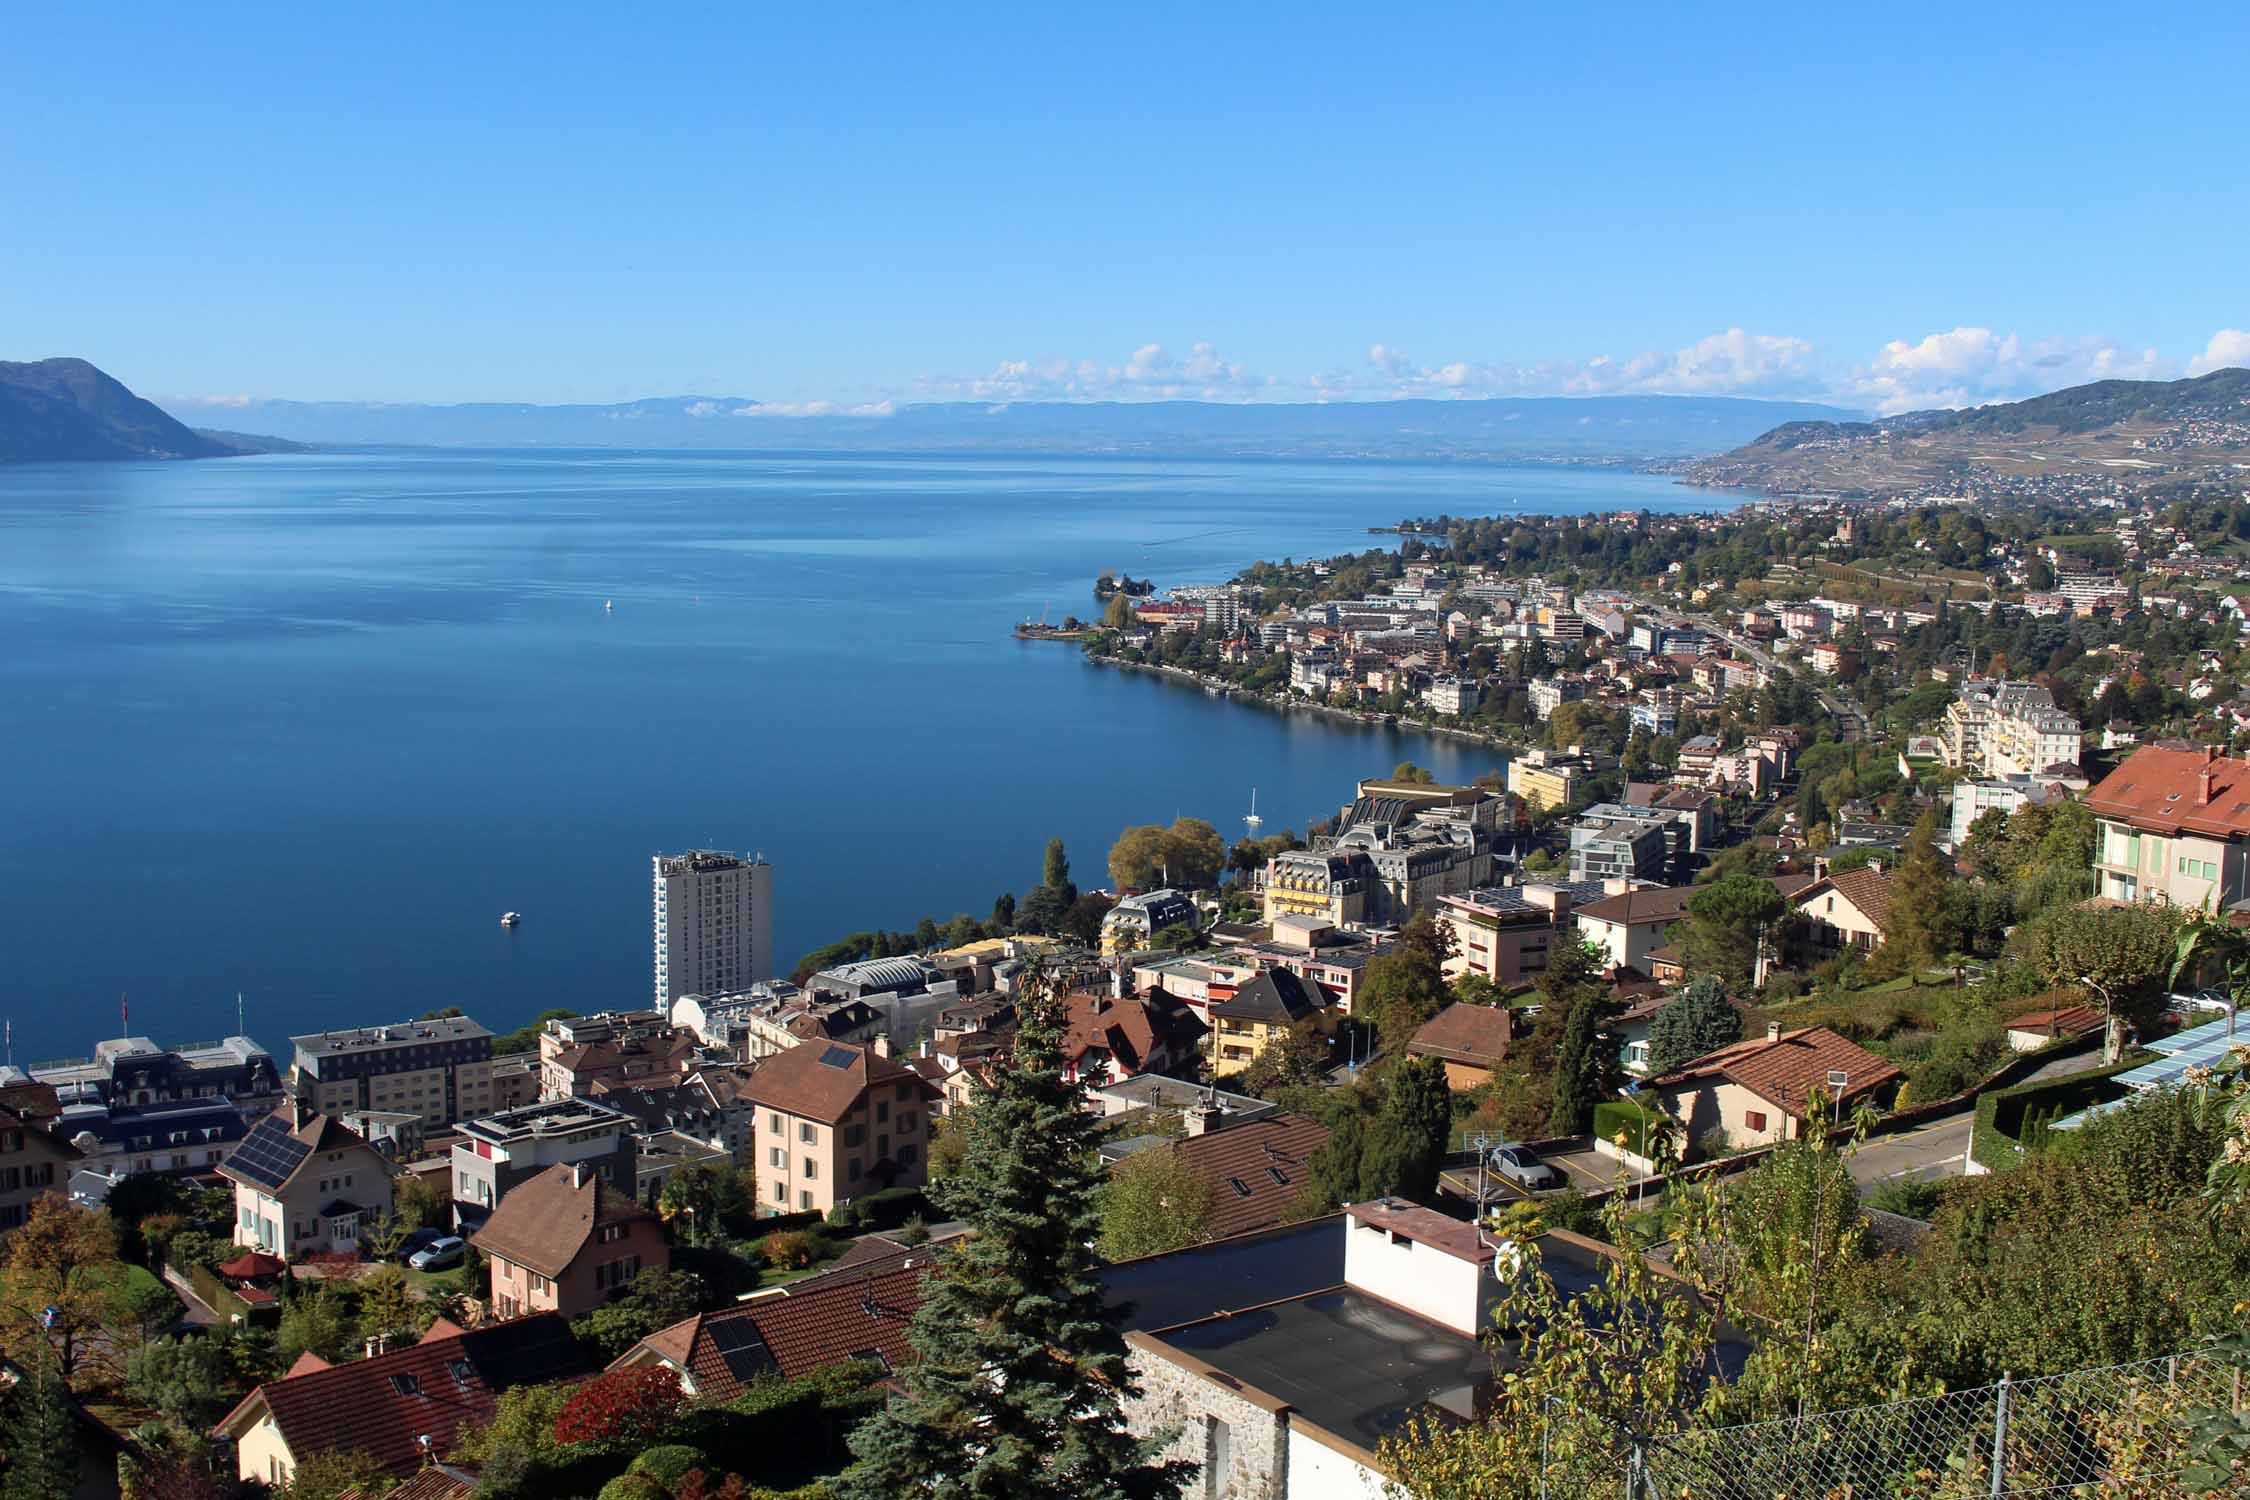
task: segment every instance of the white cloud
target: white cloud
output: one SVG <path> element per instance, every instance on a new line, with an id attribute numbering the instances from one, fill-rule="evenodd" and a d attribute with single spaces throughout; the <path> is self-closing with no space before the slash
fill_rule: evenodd
<path id="1" fill-rule="evenodd" d="M 1584 359 L 1514 363 L 1455 360 L 1425 367 L 1395 345 L 1376 343 L 1367 350 L 1367 371 L 1334 371 L 1312 377 L 1310 383 L 1323 396 L 1361 398 L 1467 398 L 1512 395 L 1583 395 L 1637 393 L 1706 394 L 1799 394 L 1817 384 L 1812 369 L 1813 346 L 1805 340 L 1732 328 L 1675 351 L 1647 351 L 1621 358 L 1603 354 Z"/>
<path id="2" fill-rule="evenodd" d="M 2177 374 L 2176 366 L 2153 348 L 2131 350 L 2103 338 L 2054 338 L 2027 343 L 2018 334 L 1965 325 L 1912 342 L 1893 340 L 1845 381 L 1837 393 L 1886 414 L 1930 408 L 1952 408 L 2011 400 L 2101 379 L 2163 379 Z"/>
<path id="3" fill-rule="evenodd" d="M 254 398 L 246 394 L 204 394 L 198 395 L 165 396 L 158 403 L 165 406 L 189 406 L 236 409 L 247 408 L 253 403 Z"/>
<path id="4" fill-rule="evenodd" d="M 2229 328 L 2221 330 L 2214 334 L 2203 352 L 2192 359 L 2187 366 L 2188 374 L 2198 375 L 2225 368 L 2250 367 L 2250 331 Z"/>
<path id="5" fill-rule="evenodd" d="M 892 415 L 896 408 L 892 401 L 850 405 L 821 400 L 804 402 L 784 403 L 764 403 L 734 408 L 731 415 L 770 418 L 808 418 L 831 417 L 880 418 Z"/>
<path id="6" fill-rule="evenodd" d="M 1194 342 L 1185 358 L 1173 354 L 1158 342 L 1142 344 L 1117 364 L 1059 357 L 1004 360 L 986 375 L 971 377 L 928 377 L 917 384 L 922 395 L 940 399 L 950 397 L 992 401 L 1136 399 L 1243 399 L 1276 383 L 1253 374 L 1241 363 L 1224 358 L 1212 342 Z"/>

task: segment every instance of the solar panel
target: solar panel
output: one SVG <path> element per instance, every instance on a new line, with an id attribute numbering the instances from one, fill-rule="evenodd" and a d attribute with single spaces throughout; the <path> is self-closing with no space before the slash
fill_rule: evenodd
<path id="1" fill-rule="evenodd" d="M 856 1049 L 842 1046 L 832 1045 L 825 1048 L 819 1060 L 822 1065 L 840 1069 L 849 1069 L 858 1058 L 859 1054 Z"/>
<path id="2" fill-rule="evenodd" d="M 298 1165 L 310 1154 L 310 1149 L 292 1136 L 276 1122 L 263 1122 L 239 1144 L 230 1160 L 232 1165 L 254 1179 L 269 1186 L 277 1186 L 285 1182 Z"/>
<path id="3" fill-rule="evenodd" d="M 739 1380 L 748 1381 L 777 1370 L 778 1366 L 756 1325 L 748 1317 L 709 1323 L 707 1328 L 714 1347 L 728 1370 Z"/>

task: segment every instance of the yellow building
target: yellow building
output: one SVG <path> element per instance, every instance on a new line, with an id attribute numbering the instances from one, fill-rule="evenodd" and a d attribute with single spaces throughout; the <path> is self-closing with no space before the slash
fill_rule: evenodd
<path id="1" fill-rule="evenodd" d="M 1244 987 L 1231 999 L 1212 1003 L 1208 1010 L 1213 1075 L 1223 1077 L 1242 1071 L 1266 1046 L 1301 1025 L 1308 1025 L 1325 1034 L 1333 1029 L 1335 1013 L 1326 992 L 1287 969 L 1268 969 Z"/>

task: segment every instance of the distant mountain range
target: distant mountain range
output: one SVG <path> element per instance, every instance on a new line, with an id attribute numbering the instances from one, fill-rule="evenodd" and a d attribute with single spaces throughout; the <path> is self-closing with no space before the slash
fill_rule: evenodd
<path id="1" fill-rule="evenodd" d="M 1812 491 L 1873 495 L 1942 491 L 1969 493 L 2089 493 L 2107 486 L 2231 482 L 2250 467 L 2250 369 L 2234 368 L 2176 381 L 2100 381 L 2019 401 L 1958 410 L 1919 411 L 1873 421 L 1791 421 L 1742 446 L 1685 468 L 1691 482 L 1787 492 Z"/>
<path id="2" fill-rule="evenodd" d="M 1338 457 L 1597 461 L 1622 462 L 1714 454 L 1791 420 L 1850 420 L 1861 414 L 1815 404 L 1704 397 L 1633 396 L 1442 401 L 1415 400 L 1294 404 L 1239 404 L 1180 401 L 1120 403 L 918 403 L 875 414 L 815 413 L 729 396 L 678 396 L 611 405 L 466 404 L 446 405 L 262 401 L 226 408 L 229 422 L 305 442 L 346 445 L 617 447 L 805 451 L 998 452 L 1226 457 Z"/>

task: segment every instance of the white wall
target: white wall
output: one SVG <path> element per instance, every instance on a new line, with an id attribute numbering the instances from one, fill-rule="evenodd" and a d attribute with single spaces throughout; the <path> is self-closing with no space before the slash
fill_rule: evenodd
<path id="1" fill-rule="evenodd" d="M 1386 1500 L 1385 1479 L 1379 1472 L 1305 1434 L 1293 1423 L 1288 1436 L 1286 1500 Z"/>
<path id="2" fill-rule="evenodd" d="M 1478 1266 L 1435 1247 L 1409 1240 L 1395 1241 L 1390 1232 L 1351 1220 L 1347 1236 L 1346 1283 L 1451 1329 L 1473 1337 L 1481 1328 L 1491 1282 L 1489 1274 L 1480 1278 Z"/>

